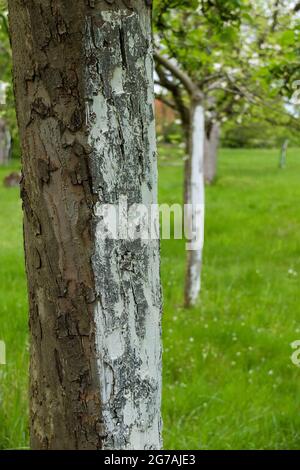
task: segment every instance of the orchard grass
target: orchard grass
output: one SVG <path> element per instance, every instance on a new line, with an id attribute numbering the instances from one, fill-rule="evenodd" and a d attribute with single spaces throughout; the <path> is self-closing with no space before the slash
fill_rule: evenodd
<path id="1" fill-rule="evenodd" d="M 0 339 L 6 342 L 6 366 L 0 365 L 0 449 L 21 448 L 28 446 L 28 419 L 27 404 L 28 394 L 27 390 L 28 376 L 27 299 L 23 251 L 22 207 L 19 197 L 19 188 L 5 188 L 3 184 L 4 177 L 12 171 L 18 171 L 18 163 L 7 167 L 0 167 Z"/>
<path id="2" fill-rule="evenodd" d="M 224 150 L 220 151 L 219 175 L 215 184 L 207 188 L 206 239 L 203 268 L 201 296 L 196 307 L 189 310 L 183 308 L 183 285 L 185 261 L 185 241 L 162 241 L 162 273 L 164 296 L 163 330 L 164 342 L 164 385 L 163 408 L 165 449 L 300 449 L 300 369 L 291 363 L 291 343 L 300 337 L 300 149 L 289 149 L 287 169 L 278 169 L 279 150 Z M 0 340 L 5 340 L 7 347 L 7 366 L 0 366 L 0 449 L 28 447 L 27 379 L 28 361 L 26 282 L 24 272 L 21 212 L 18 189 L 5 189 L 2 183 L 3 177 L 15 167 L 0 169 Z M 159 164 L 160 180 L 160 203 L 182 203 L 183 162 L 181 149 L 165 146 L 160 148 Z"/>

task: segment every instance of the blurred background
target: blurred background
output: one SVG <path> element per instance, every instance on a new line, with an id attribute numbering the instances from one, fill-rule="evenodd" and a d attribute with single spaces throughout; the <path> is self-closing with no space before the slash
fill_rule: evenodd
<path id="1" fill-rule="evenodd" d="M 205 238 L 201 292 L 195 306 L 184 306 L 184 287 L 186 255 L 184 240 L 162 240 L 164 375 L 163 415 L 164 421 L 164 448 L 169 449 L 300 449 L 300 370 L 291 360 L 291 343 L 300 339 L 300 305 L 299 286 L 300 264 L 300 40 L 300 2 L 280 0 L 155 0 L 154 5 L 155 85 L 159 175 L 159 203 L 183 203 L 185 172 L 188 159 L 192 103 L 181 76 L 187 77 L 201 92 L 205 116 L 205 157 L 206 205 Z M 15 111 L 11 73 L 12 64 L 6 2 L 0 0 L 0 339 L 6 342 L 7 364 L 0 367 L 0 449 L 28 448 L 27 380 L 28 376 L 28 340 L 26 283 L 24 269 L 22 229 L 22 209 L 19 194 L 21 155 Z"/>

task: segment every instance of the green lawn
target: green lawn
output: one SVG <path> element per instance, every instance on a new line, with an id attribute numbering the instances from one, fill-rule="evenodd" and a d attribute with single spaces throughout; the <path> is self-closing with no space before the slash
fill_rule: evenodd
<path id="1" fill-rule="evenodd" d="M 220 157 L 219 177 L 216 184 L 207 189 L 206 237 L 202 293 L 197 307 L 188 311 L 182 307 L 185 250 L 183 241 L 162 241 L 162 272 L 164 292 L 164 397 L 163 404 L 165 449 L 300 449 L 300 370 L 291 363 L 291 342 L 300 338 L 300 150 L 290 149 L 288 156 L 288 167 L 284 170 L 278 170 L 278 151 L 266 150 L 222 150 Z M 0 448 L 20 448 L 28 445 L 27 420 L 27 363 L 28 359 L 26 297 L 22 250 L 21 206 L 18 197 L 18 190 L 4 188 L 0 183 L 0 339 L 6 340 L 8 365 L 0 367 Z M 162 148 L 160 154 L 160 202 L 174 203 L 182 201 L 182 165 L 179 152 L 171 148 Z M 0 181 L 8 170 L 0 169 Z"/>

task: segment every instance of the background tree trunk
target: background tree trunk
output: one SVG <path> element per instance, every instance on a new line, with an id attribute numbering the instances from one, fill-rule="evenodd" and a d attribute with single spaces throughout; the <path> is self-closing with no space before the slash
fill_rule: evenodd
<path id="1" fill-rule="evenodd" d="M 218 149 L 220 137 L 220 127 L 219 123 L 215 122 L 209 127 L 208 132 L 206 132 L 205 140 L 204 163 L 204 176 L 206 184 L 211 184 L 215 180 L 217 173 L 217 159 Z"/>
<path id="2" fill-rule="evenodd" d="M 29 294 L 31 343 L 30 402 L 31 446 L 35 449 L 155 449 L 161 446 L 160 398 L 161 394 L 161 357 L 160 334 L 161 298 L 159 269 L 159 241 L 106 240 L 101 229 L 101 207 L 106 203 L 117 204 L 121 196 L 127 196 L 129 203 L 155 204 L 157 197 L 157 173 L 153 92 L 150 6 L 143 0 L 136 0 L 131 8 L 126 6 L 129 2 L 45 0 L 9 0 L 10 23 L 14 62 L 14 82 L 23 157 L 22 196 L 23 200 L 26 261 Z"/>
<path id="3" fill-rule="evenodd" d="M 4 165 L 8 163 L 11 156 L 11 135 L 6 123 L 3 119 L 0 119 L 0 165 Z"/>
<path id="4" fill-rule="evenodd" d="M 197 102 L 192 104 L 191 115 L 191 125 L 189 151 L 190 155 L 185 167 L 185 202 L 188 206 L 186 217 L 187 230 L 190 235 L 191 249 L 187 253 L 187 260 L 185 284 L 185 306 L 189 307 L 195 304 L 199 294 L 201 286 L 201 279 L 202 257 L 204 233 L 204 207 L 205 201 L 204 178 L 203 170 L 204 168 L 204 141 L 205 137 L 204 108 Z"/>
<path id="5" fill-rule="evenodd" d="M 287 138 L 283 143 L 281 148 L 280 157 L 279 167 L 282 169 L 284 169 L 286 166 L 287 157 L 287 153 L 289 142 L 289 141 Z"/>

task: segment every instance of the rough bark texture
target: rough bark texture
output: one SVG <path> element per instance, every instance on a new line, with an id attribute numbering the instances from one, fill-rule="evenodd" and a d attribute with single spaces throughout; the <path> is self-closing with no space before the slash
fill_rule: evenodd
<path id="1" fill-rule="evenodd" d="M 186 163 L 185 174 L 185 204 L 188 204 L 187 218 L 186 222 L 188 231 L 192 236 L 190 240 L 193 248 L 187 252 L 187 259 L 185 283 L 185 307 L 195 306 L 201 287 L 202 251 L 203 251 L 205 195 L 204 184 L 204 141 L 205 137 L 204 118 L 204 110 L 200 103 L 197 101 L 193 103 L 191 110 L 191 124 L 189 148 L 189 158 Z"/>
<path id="2" fill-rule="evenodd" d="M 156 159 L 153 93 L 150 8 L 149 1 L 94 0 L 70 2 L 66 0 L 9 0 L 9 8 L 14 64 L 14 82 L 22 149 L 23 170 L 22 189 L 26 262 L 30 309 L 31 352 L 30 385 L 31 445 L 33 449 L 130 449 L 159 448 L 161 444 L 160 398 L 161 390 L 160 318 L 161 308 L 158 242 L 104 240 L 100 227 L 99 212 L 103 203 L 117 203 L 121 195 L 128 196 L 128 204 L 156 202 Z"/>
<path id="3" fill-rule="evenodd" d="M 217 171 L 217 157 L 220 135 L 220 125 L 216 122 L 210 125 L 207 130 L 205 138 L 204 157 L 204 179 L 207 184 L 212 184 L 216 177 Z"/>

